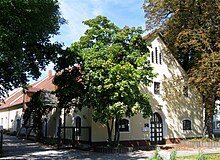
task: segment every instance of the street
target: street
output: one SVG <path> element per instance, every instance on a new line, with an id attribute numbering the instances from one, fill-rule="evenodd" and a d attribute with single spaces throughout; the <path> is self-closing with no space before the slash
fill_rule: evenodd
<path id="1" fill-rule="evenodd" d="M 31 159 L 60 159 L 65 160 L 70 159 L 81 160 L 79 159 L 90 160 L 141 160 L 145 160 L 153 156 L 155 152 L 154 150 L 150 151 L 144 151 L 138 150 L 138 151 L 121 154 L 113 153 L 115 154 L 107 153 L 99 153 L 91 151 L 85 151 L 73 149 L 64 150 L 60 149 L 55 149 L 52 147 L 48 146 L 32 141 L 24 139 L 20 139 L 14 136 L 3 135 L 3 151 L 2 156 L 0 159 Z M 216 153 L 220 153 L 220 148 L 198 148 L 178 149 L 177 147 L 177 156 L 182 156 L 198 154 Z M 170 155 L 170 153 L 175 149 L 164 149 L 159 151 L 160 155 L 165 159 L 163 160 L 169 159 Z"/>

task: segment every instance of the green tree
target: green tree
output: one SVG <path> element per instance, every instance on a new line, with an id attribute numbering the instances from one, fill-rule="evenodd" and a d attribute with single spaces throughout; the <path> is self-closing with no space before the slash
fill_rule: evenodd
<path id="1" fill-rule="evenodd" d="M 23 124 L 26 125 L 30 119 L 33 123 L 32 129 L 35 129 L 37 139 L 41 138 L 42 136 L 42 132 L 43 118 L 47 116 L 50 111 L 57 106 L 57 100 L 55 96 L 55 95 L 48 91 L 44 90 L 40 90 L 33 94 L 29 103 L 28 102 L 28 107 L 25 111 L 23 118 L 25 123 Z"/>
<path id="2" fill-rule="evenodd" d="M 177 0 L 144 0 L 144 9 L 146 13 L 146 23 L 147 29 L 157 28 L 161 32 L 168 47 L 172 51 L 179 62 L 189 75 L 190 81 L 193 85 L 196 85 L 200 92 L 203 97 L 205 108 L 206 114 L 206 127 L 208 127 L 208 133 L 211 137 L 212 128 L 212 123 L 207 122 L 207 121 L 211 121 L 214 109 L 214 104 L 215 100 L 219 98 L 218 88 L 217 90 L 216 87 L 219 86 L 219 78 L 214 74 L 209 73 L 217 73 L 215 68 L 220 68 L 219 62 L 217 62 L 220 58 L 220 52 L 219 54 L 220 44 L 220 0 L 185 0 L 181 1 Z M 207 63 L 212 66 L 212 60 L 215 67 L 208 67 L 210 69 L 207 69 Z M 211 78 L 212 82 L 207 81 Z"/>
<path id="3" fill-rule="evenodd" d="M 78 109 L 81 110 L 82 108 L 82 104 L 84 96 L 85 91 L 84 88 L 84 84 L 83 84 L 81 71 L 79 66 L 74 66 L 70 68 L 64 68 L 61 73 L 56 75 L 53 82 L 57 87 L 56 91 L 55 92 L 59 102 L 58 105 L 59 108 L 64 108 L 66 112 L 70 111 L 71 108 L 72 110 L 72 106 L 77 107 L 74 109 Z"/>
<path id="4" fill-rule="evenodd" d="M 192 68 L 199 59 L 201 59 L 201 54 L 206 53 L 219 52 L 220 32 L 220 7 L 219 9 L 220 1 L 218 0 L 185 0 L 181 1 L 177 0 L 144 0 L 144 6 L 146 21 L 146 26 L 148 30 L 158 28 L 162 33 L 165 41 L 169 48 L 176 56 L 178 60 L 185 70 L 187 71 Z"/>
<path id="5" fill-rule="evenodd" d="M 220 98 L 220 59 L 219 52 L 213 52 L 215 53 L 207 54 L 203 54 L 201 60 L 199 60 L 196 66 L 192 69 L 191 70 L 189 74 L 190 77 L 189 82 L 195 85 L 199 92 L 203 94 L 203 101 L 205 108 L 205 126 L 204 131 L 208 131 L 209 136 L 212 137 L 212 118 L 215 113 L 216 108 L 215 107 L 215 101 Z"/>
<path id="6" fill-rule="evenodd" d="M 51 44 L 50 38 L 57 34 L 61 24 L 65 23 L 65 21 L 61 16 L 59 9 L 58 0 L 1 0 L 0 3 L 0 60 L 0 97 L 4 96 L 8 91 L 14 88 L 19 87 L 24 85 L 28 82 L 28 78 L 32 77 L 36 79 L 41 75 L 40 70 L 45 68 L 46 65 L 57 56 L 57 53 L 60 52 L 62 45 L 56 42 Z"/>
<path id="7" fill-rule="evenodd" d="M 84 83 L 84 103 L 85 105 L 93 108 L 93 117 L 94 121 L 107 125 L 108 139 L 110 145 L 117 146 L 119 142 L 120 136 L 119 126 L 120 120 L 124 117 L 130 117 L 140 112 L 141 112 L 145 118 L 151 114 L 151 107 L 149 103 L 148 95 L 142 93 L 139 84 L 142 83 L 146 85 L 149 85 L 155 75 L 148 59 L 149 55 L 147 46 L 148 44 L 141 34 L 143 33 L 142 28 L 133 28 L 125 27 L 121 29 L 111 22 L 105 16 L 97 16 L 96 18 L 82 22 L 90 28 L 85 32 L 85 36 L 82 36 L 79 41 L 72 44 L 70 50 L 74 53 L 78 53 L 81 58 L 81 63 L 82 76 Z M 113 138 L 113 128 L 115 128 L 115 133 Z"/>

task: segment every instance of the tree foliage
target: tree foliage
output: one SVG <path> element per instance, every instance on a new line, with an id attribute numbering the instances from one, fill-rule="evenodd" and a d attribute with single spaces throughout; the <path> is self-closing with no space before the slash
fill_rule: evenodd
<path id="1" fill-rule="evenodd" d="M 33 128 L 36 129 L 36 133 L 37 137 L 38 138 L 42 137 L 42 133 L 43 117 L 46 117 L 52 109 L 56 107 L 57 105 L 57 100 L 55 96 L 55 95 L 48 91 L 42 90 L 40 90 L 33 94 L 29 103 L 28 102 L 28 107 L 25 111 L 23 118 L 25 123 L 24 122 L 25 126 L 29 120 L 33 121 Z"/>
<path id="2" fill-rule="evenodd" d="M 117 146 L 119 139 L 119 122 L 124 117 L 130 117 L 140 112 L 146 117 L 151 114 L 151 108 L 149 102 L 148 96 L 140 90 L 139 84 L 143 82 L 146 86 L 151 83 L 152 79 L 155 75 L 148 59 L 149 54 L 147 49 L 148 44 L 144 38 L 140 35 L 144 32 L 139 28 L 133 28 L 125 27 L 121 29 L 111 22 L 104 16 L 97 16 L 96 18 L 84 21 L 83 23 L 89 27 L 79 41 L 72 44 L 70 48 L 71 53 L 63 54 L 60 58 L 61 63 L 58 62 L 59 69 L 68 67 L 73 68 L 74 64 L 80 64 L 80 68 L 84 87 L 82 97 L 83 95 L 83 103 L 85 106 L 92 107 L 93 111 L 93 117 L 94 121 L 107 125 L 108 138 L 111 145 Z M 76 87 L 75 90 L 69 90 L 69 85 L 74 86 L 74 84 L 70 84 L 70 80 L 65 82 L 69 84 L 65 84 L 66 94 L 79 93 L 80 88 Z M 112 140 L 113 130 L 115 126 L 115 136 Z M 70 58 L 75 54 L 75 59 L 71 62 Z M 62 63 L 66 59 L 67 62 Z M 68 74 L 72 74 L 69 71 Z M 73 77 L 79 76 L 74 75 Z"/>
<path id="3" fill-rule="evenodd" d="M 57 43 L 51 43 L 50 38 L 55 35 L 57 35 L 61 24 L 65 23 L 65 21 L 61 16 L 59 9 L 58 0 L 43 0 L 45 1 L 37 0 L 1 0 L 0 3 L 0 48 L 0 97 L 5 95 L 7 91 L 17 87 L 19 87 L 27 83 L 30 76 L 37 79 L 40 75 L 40 70 L 45 68 L 46 65 L 57 56 L 57 54 L 61 49 L 61 44 Z"/>
<path id="4" fill-rule="evenodd" d="M 215 105 L 214 106 L 214 101 L 219 98 L 219 70 L 220 66 L 219 62 L 220 56 L 220 9 L 220 0 L 168 0 L 144 0 L 144 9 L 146 13 L 146 24 L 148 29 L 151 29 L 157 27 L 161 32 L 168 47 L 174 54 L 179 62 L 182 66 L 187 72 L 190 78 L 190 83 L 197 86 L 198 89 L 203 97 L 204 102 L 206 111 L 206 115 L 212 116 Z"/>
<path id="5" fill-rule="evenodd" d="M 81 71 L 79 66 L 73 66 L 70 68 L 64 68 L 61 73 L 56 75 L 53 82 L 57 87 L 56 91 L 55 92 L 59 102 L 58 105 L 59 108 L 63 108 L 66 110 L 64 111 L 69 111 L 74 105 L 75 109 L 77 109 L 81 110 L 82 108 L 82 104 L 84 96 L 85 91 L 84 90 L 84 84 L 83 84 Z"/>
<path id="6" fill-rule="evenodd" d="M 185 0 L 181 1 L 177 0 L 144 0 L 144 9 L 146 13 L 146 23 L 147 29 L 159 28 L 160 29 L 167 44 L 169 48 L 176 56 L 178 60 L 186 71 L 192 68 L 199 59 L 201 59 L 201 54 L 206 53 L 219 52 L 220 32 L 220 0 Z"/>
<path id="7" fill-rule="evenodd" d="M 204 54 L 202 55 L 202 59 L 198 61 L 198 63 L 197 67 L 191 70 L 190 75 L 190 83 L 191 83 L 195 84 L 200 93 L 203 93 L 204 97 L 205 95 L 206 100 L 205 102 L 207 107 L 209 108 L 207 112 L 208 115 L 212 116 L 214 113 L 215 108 L 212 106 L 214 105 L 213 102 L 214 101 L 220 97 L 220 57 L 218 52 L 213 52 L 215 53 L 208 54 Z"/>

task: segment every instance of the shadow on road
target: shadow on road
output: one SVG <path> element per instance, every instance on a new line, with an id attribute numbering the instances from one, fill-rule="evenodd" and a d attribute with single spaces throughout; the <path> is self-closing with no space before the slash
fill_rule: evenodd
<path id="1" fill-rule="evenodd" d="M 72 149 L 68 150 L 62 150 L 54 149 L 36 142 L 24 139 L 18 139 L 17 137 L 13 136 L 4 135 L 3 142 L 3 151 L 2 156 L 0 159 L 63 159 L 85 159 L 89 160 L 96 159 L 102 160 L 106 159 L 117 160 L 125 160 L 129 159 L 131 160 L 142 159 L 146 159 L 150 157 L 148 156 L 152 156 L 153 152 L 147 154 L 139 151 L 125 154 L 112 154 L 98 153 L 91 151 L 84 151 Z"/>

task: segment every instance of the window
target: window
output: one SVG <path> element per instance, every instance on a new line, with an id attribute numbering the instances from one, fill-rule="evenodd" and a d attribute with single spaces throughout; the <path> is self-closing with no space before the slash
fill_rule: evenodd
<path id="1" fill-rule="evenodd" d="M 218 113 L 220 113 L 220 105 L 217 110 L 218 110 Z"/>
<path id="2" fill-rule="evenodd" d="M 152 50 L 151 55 L 151 60 L 153 64 L 154 62 L 154 52 Z"/>
<path id="3" fill-rule="evenodd" d="M 191 130 L 192 129 L 191 126 L 191 121 L 189 120 L 183 120 L 183 130 Z"/>
<path id="4" fill-rule="evenodd" d="M 78 115 L 75 119 L 76 131 L 76 135 L 79 136 L 81 135 L 81 119 Z"/>
<path id="5" fill-rule="evenodd" d="M 157 47 L 155 47 L 155 61 L 157 65 L 158 63 L 158 58 Z"/>
<path id="6" fill-rule="evenodd" d="M 162 64 L 162 53 L 159 53 L 159 64 Z"/>
<path id="7" fill-rule="evenodd" d="M 188 93 L 189 91 L 188 85 L 184 85 L 183 88 L 183 95 L 187 97 L 190 95 Z"/>
<path id="8" fill-rule="evenodd" d="M 154 82 L 154 94 L 160 94 L 160 82 Z"/>
<path id="9" fill-rule="evenodd" d="M 123 120 L 120 120 L 119 124 L 119 128 L 120 132 L 129 132 L 129 127 L 130 129 L 129 124 L 129 120 L 125 119 L 121 119 Z"/>

